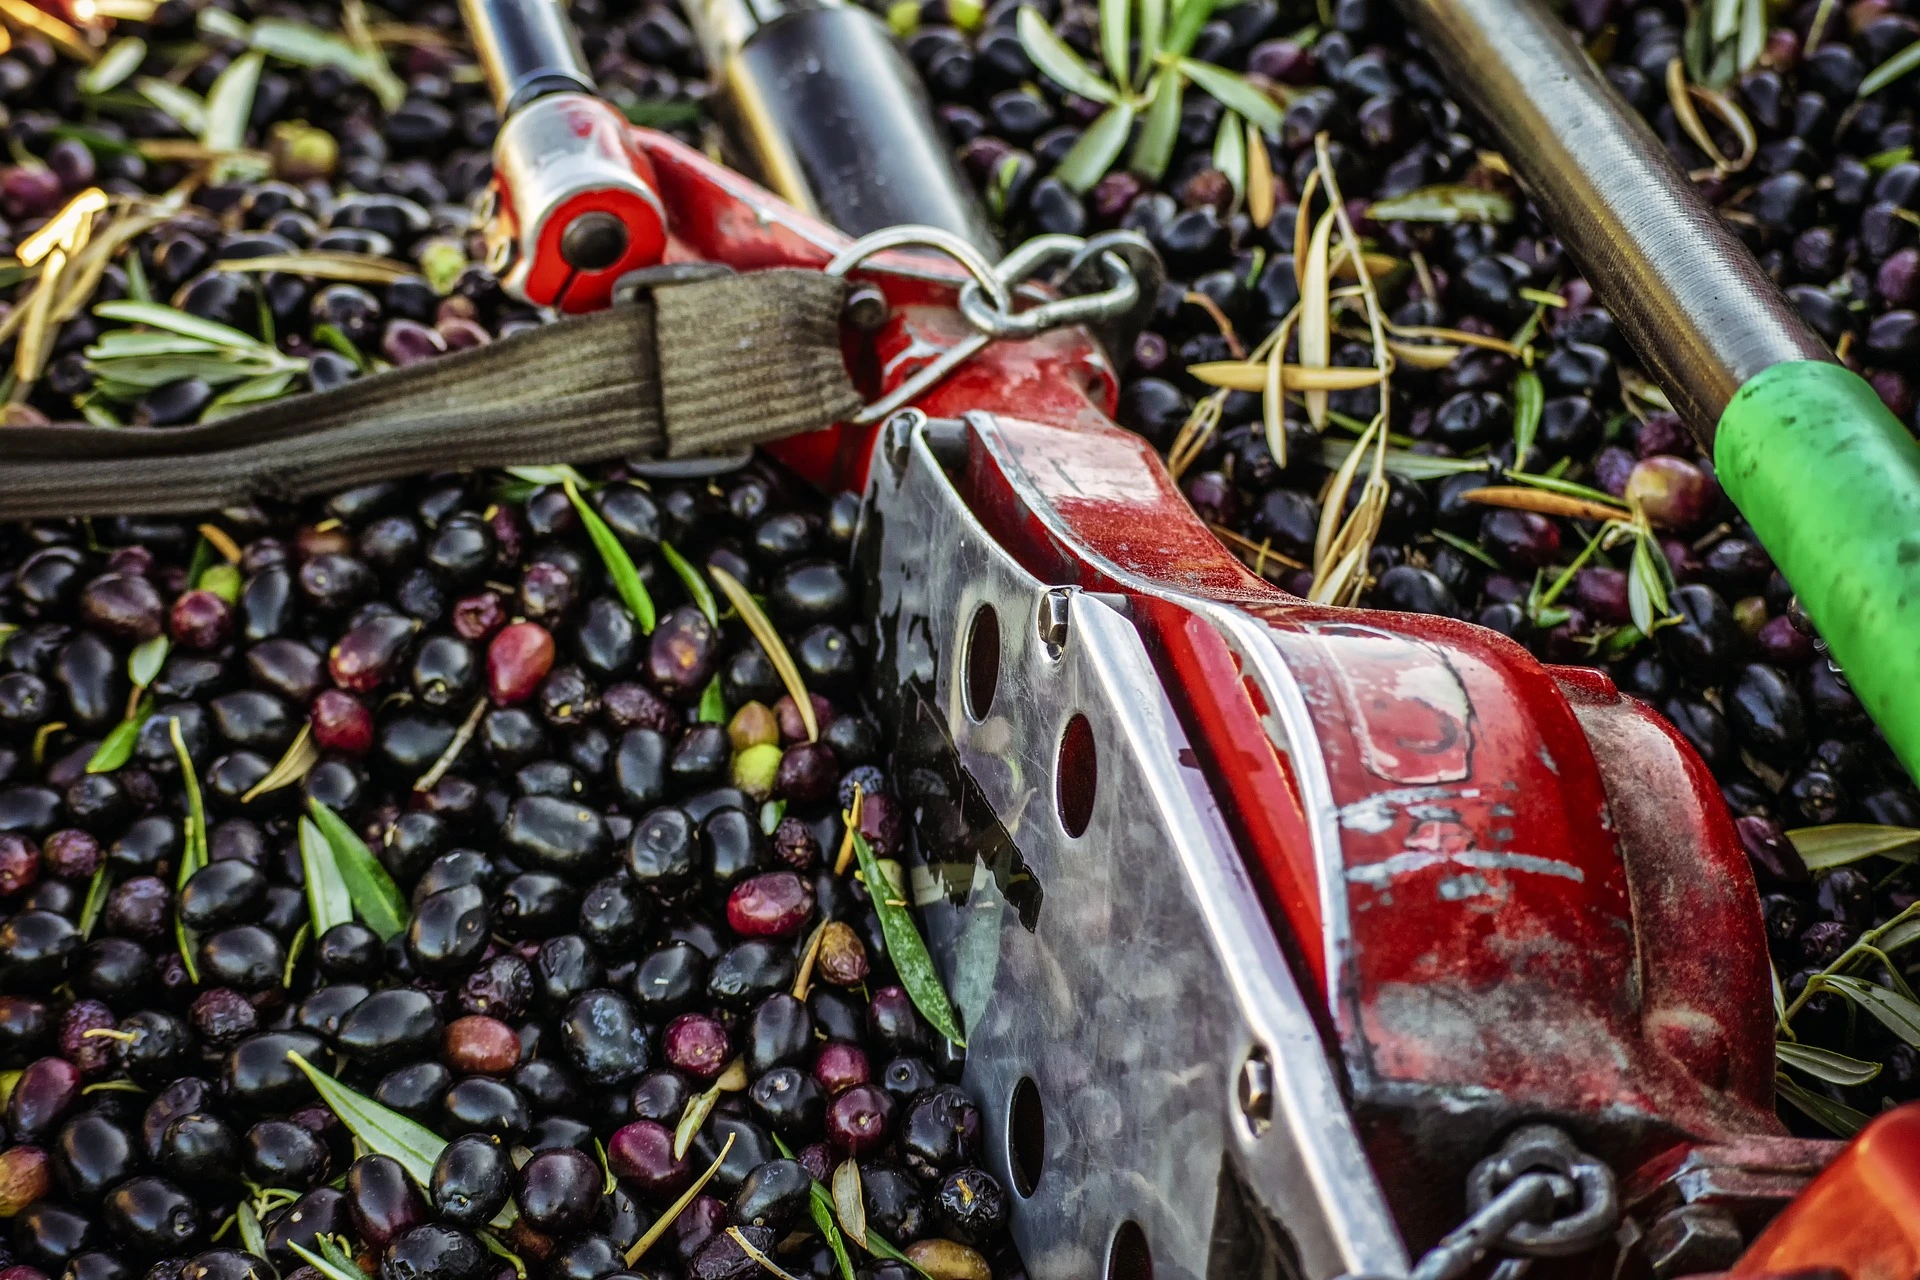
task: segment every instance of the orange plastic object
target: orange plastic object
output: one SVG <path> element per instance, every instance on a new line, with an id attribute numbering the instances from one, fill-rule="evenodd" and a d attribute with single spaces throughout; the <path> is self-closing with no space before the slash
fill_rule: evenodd
<path id="1" fill-rule="evenodd" d="M 1876 1118 L 1754 1242 L 1729 1274 L 1744 1277 L 1820 1268 L 1838 1268 L 1854 1280 L 1913 1280 L 1920 1272 L 1920 1103 L 1911 1103 Z"/>

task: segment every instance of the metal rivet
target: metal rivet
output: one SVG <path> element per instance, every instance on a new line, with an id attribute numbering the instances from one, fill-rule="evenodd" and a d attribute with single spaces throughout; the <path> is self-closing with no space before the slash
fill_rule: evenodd
<path id="1" fill-rule="evenodd" d="M 906 466 L 913 434 L 927 420 L 924 414 L 916 409 L 904 409 L 889 417 L 883 427 L 883 445 L 888 462 L 897 475 L 902 474 Z"/>
<path id="2" fill-rule="evenodd" d="M 1037 626 L 1039 638 L 1049 651 L 1049 656 L 1057 657 L 1067 642 L 1069 615 L 1069 592 L 1067 588 L 1052 588 L 1042 598 L 1039 605 Z"/>
<path id="3" fill-rule="evenodd" d="M 1271 1123 L 1273 1100 L 1273 1081 L 1272 1066 L 1265 1049 L 1256 1047 L 1242 1063 L 1237 1082 L 1238 1106 L 1255 1136 L 1263 1134 Z"/>
<path id="4" fill-rule="evenodd" d="M 883 292 L 875 286 L 864 284 L 856 286 L 849 291 L 843 309 L 843 315 L 846 322 L 860 331 L 870 333 L 879 329 L 890 317 L 890 306 Z"/>

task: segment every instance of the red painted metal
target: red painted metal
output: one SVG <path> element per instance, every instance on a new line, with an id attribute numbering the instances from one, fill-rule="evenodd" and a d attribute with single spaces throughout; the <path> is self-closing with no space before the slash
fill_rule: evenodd
<path id="1" fill-rule="evenodd" d="M 1554 1116 L 1622 1169 L 1685 1161 L 1692 1144 L 1783 1141 L 1772 1111 L 1772 1029 L 1767 958 L 1751 875 L 1710 774 L 1664 721 L 1593 672 L 1545 667 L 1508 638 L 1453 620 L 1309 605 L 1251 574 L 1196 518 L 1150 446 L 1109 422 L 1118 380 L 1096 343 L 1076 329 L 991 345 L 917 402 L 930 417 L 975 415 L 961 484 L 977 516 L 1037 577 L 1125 595 L 1264 891 L 1278 932 L 1323 1000 L 1330 1046 L 1347 1071 L 1364 1137 L 1414 1244 L 1452 1225 L 1460 1206 L 1447 1192 L 1507 1125 L 1523 1117 Z M 669 257 L 724 261 L 738 268 L 824 265 L 846 239 L 670 138 L 639 132 L 673 220 Z M 888 295 L 893 314 L 878 334 L 848 336 L 848 366 L 871 395 L 895 386 L 969 331 L 952 306 L 961 270 L 945 260 L 888 254 L 889 271 L 866 276 Z M 1276 749 L 1266 723 L 1286 709 L 1266 705 L 1233 648 L 1195 601 L 1229 603 L 1262 622 L 1296 689 L 1314 750 L 1294 755 Z M 873 433 L 847 430 L 787 441 L 779 455 L 821 486 L 862 485 Z"/>

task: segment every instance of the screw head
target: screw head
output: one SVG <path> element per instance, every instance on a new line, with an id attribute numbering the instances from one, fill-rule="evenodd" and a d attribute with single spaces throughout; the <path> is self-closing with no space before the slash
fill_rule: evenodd
<path id="1" fill-rule="evenodd" d="M 578 271 L 598 271 L 613 266 L 628 251 L 629 235 L 626 225 L 613 214 L 603 211 L 591 211 L 574 218 L 563 231 L 559 245 L 560 256 L 567 265 Z"/>
<path id="2" fill-rule="evenodd" d="M 1273 1101 L 1273 1076 L 1271 1062 L 1264 1047 L 1256 1047 L 1241 1064 L 1237 1085 L 1237 1100 L 1241 1112 L 1255 1136 L 1263 1134 L 1271 1124 Z"/>

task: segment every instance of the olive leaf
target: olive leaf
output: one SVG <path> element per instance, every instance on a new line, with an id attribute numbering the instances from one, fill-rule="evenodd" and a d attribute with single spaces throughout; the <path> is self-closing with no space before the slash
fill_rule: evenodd
<path id="1" fill-rule="evenodd" d="M 1130 38 L 1131 0 L 1107 0 L 1098 6 L 1098 23 L 1101 51 L 1108 72 L 1116 84 L 1124 88 L 1130 83 Z"/>
<path id="2" fill-rule="evenodd" d="M 154 106 L 181 126 L 183 130 L 197 137 L 204 131 L 207 115 L 205 101 L 191 91 L 156 77 L 139 77 L 133 81 L 133 87 Z"/>
<path id="3" fill-rule="evenodd" d="M 1129 162 L 1129 169 L 1157 182 L 1168 169 L 1181 123 L 1185 81 L 1177 70 L 1166 68 L 1155 74 L 1146 91 L 1150 98 L 1145 124 L 1135 143 Z"/>
<path id="4" fill-rule="evenodd" d="M 311 1251 L 297 1242 L 289 1241 L 288 1246 L 294 1253 L 329 1280 L 371 1280 L 368 1276 L 348 1260 L 344 1264 Z"/>
<path id="5" fill-rule="evenodd" d="M 352 901 L 328 840 L 317 825 L 303 816 L 298 822 L 298 845 L 305 881 L 311 924 L 316 934 L 324 934 L 336 925 L 351 922 L 353 914 Z"/>
<path id="6" fill-rule="evenodd" d="M 659 1240 L 720 1170 L 738 1135 L 730 1132 L 713 1162 L 689 1187 L 685 1192 L 665 1210 L 625 1254 L 625 1261 L 628 1266 L 635 1266 L 650 1247 Z"/>
<path id="7" fill-rule="evenodd" d="M 561 480 L 564 490 L 606 567 L 617 593 L 643 633 L 651 634 L 656 624 L 656 613 L 654 603 L 629 554 L 603 518 L 582 497 L 574 475 L 565 475 Z"/>
<path id="8" fill-rule="evenodd" d="M 336 867 L 344 883 L 354 911 L 364 923 L 384 940 L 389 940 L 406 928 L 410 915 L 405 898 L 387 871 L 360 837 L 346 822 L 320 801 L 310 798 L 308 808 L 313 822 L 324 836 L 332 851 Z"/>
<path id="9" fill-rule="evenodd" d="M 1230 110 L 1223 112 L 1216 135 L 1212 156 L 1213 167 L 1226 176 L 1236 199 L 1244 198 L 1247 184 L 1247 152 L 1245 136 L 1240 117 Z"/>
<path id="10" fill-rule="evenodd" d="M 171 648 L 168 638 L 163 632 L 136 646 L 130 655 L 128 667 L 131 680 L 135 685 L 143 688 L 152 684 L 157 677 Z"/>
<path id="11" fill-rule="evenodd" d="M 721 1090 L 717 1083 L 708 1089 L 690 1098 L 675 1129 L 673 1151 L 675 1160 L 682 1160 L 717 1103 Z"/>
<path id="12" fill-rule="evenodd" d="M 392 1110 L 346 1086 L 312 1064 L 296 1051 L 289 1050 L 286 1057 L 308 1077 L 324 1102 L 356 1138 L 372 1152 L 393 1158 L 423 1188 L 429 1185 L 435 1163 L 448 1142 L 406 1115 Z"/>
<path id="13" fill-rule="evenodd" d="M 936 1030 L 955 1044 L 965 1047 L 965 1039 L 937 970 L 905 903 L 892 897 L 891 886 L 868 842 L 858 831 L 851 831 L 851 841 L 872 902 L 880 921 L 888 952 L 900 979 L 915 1006 Z"/>
<path id="14" fill-rule="evenodd" d="M 720 679 L 716 675 L 706 686 L 700 698 L 695 718 L 699 723 L 724 723 L 727 718 L 727 711 Z"/>
<path id="15" fill-rule="evenodd" d="M 1644 634 L 1651 635 L 1658 618 L 1666 616 L 1670 611 L 1664 579 L 1654 561 L 1653 541 L 1650 533 L 1635 537 L 1628 577 L 1628 595 L 1629 611 L 1634 625 Z"/>
<path id="16" fill-rule="evenodd" d="M 1860 823 L 1838 823 L 1827 826 L 1790 829 L 1785 833 L 1810 871 L 1826 871 L 1877 855 L 1911 863 L 1920 852 L 1920 829 Z"/>
<path id="17" fill-rule="evenodd" d="M 266 1241 L 259 1219 L 250 1202 L 242 1198 L 236 1213 L 238 1230 L 243 1247 L 255 1257 L 268 1257 Z"/>
<path id="18" fill-rule="evenodd" d="M 1453 475 L 1488 470 L 1485 458 L 1461 458 L 1437 456 L 1390 448 L 1385 451 L 1384 469 L 1405 479 L 1422 480 L 1438 479 Z M 1320 446 L 1323 465 L 1337 469 L 1354 450 L 1355 442 L 1336 438 L 1323 438 Z"/>
<path id="19" fill-rule="evenodd" d="M 385 111 L 393 111 L 405 100 L 406 87 L 391 70 L 383 56 L 363 52 L 343 38 L 302 23 L 267 17 L 253 24 L 250 39 L 253 48 L 279 60 L 309 67 L 332 66 L 347 72 L 375 93 Z"/>
<path id="20" fill-rule="evenodd" d="M 169 736 L 180 765 L 188 812 L 183 850 L 176 888 L 183 888 L 189 878 L 209 862 L 205 808 L 197 774 L 183 737 L 178 718 L 170 718 L 168 722 Z"/>
<path id="21" fill-rule="evenodd" d="M 1853 977 L 1841 975 L 1824 975 L 1819 979 L 1823 985 L 1837 991 L 1882 1023 L 1885 1027 L 1910 1045 L 1920 1047 L 1920 1003 L 1888 988 Z"/>
<path id="22" fill-rule="evenodd" d="M 89 759 L 85 767 L 87 774 L 112 773 L 126 764 L 135 748 L 140 733 L 153 712 L 153 699 L 142 695 L 137 701 L 133 713 L 118 723 L 104 738 Z"/>
<path id="23" fill-rule="evenodd" d="M 818 740 L 819 730 L 810 695 L 788 650 L 757 601 L 729 572 L 717 566 L 710 566 L 714 579 L 770 659 L 800 714 L 810 743 Z"/>
<path id="24" fill-rule="evenodd" d="M 834 1256 L 843 1280 L 854 1280 L 854 1268 L 836 1219 L 834 1203 L 828 1190 L 817 1181 L 810 1181 L 809 1213 Z M 795 1159 L 793 1150 L 776 1132 L 770 1136 L 784 1158 Z"/>
<path id="25" fill-rule="evenodd" d="M 1115 89 L 1099 77 L 1066 43 L 1039 12 L 1030 6 L 1022 6 L 1016 18 L 1016 34 L 1024 51 L 1040 71 L 1069 92 L 1098 102 L 1110 104 L 1119 99 Z"/>
<path id="26" fill-rule="evenodd" d="M 1843 1086 L 1852 1086 L 1866 1083 L 1879 1075 L 1883 1069 L 1882 1064 L 1862 1061 L 1831 1050 L 1787 1041 L 1776 1042 L 1776 1056 L 1779 1062 L 1796 1068 L 1819 1079 Z"/>
<path id="27" fill-rule="evenodd" d="M 1284 117 L 1278 104 L 1242 76 L 1196 59 L 1181 57 L 1175 62 L 1187 79 L 1214 98 L 1230 111 L 1238 113 L 1264 131 L 1278 133 Z"/>
<path id="28" fill-rule="evenodd" d="M 868 1234 L 862 1182 L 859 1166 L 853 1158 L 841 1162 L 833 1171 L 832 1193 L 838 1219 L 846 1236 L 865 1249 Z"/>
<path id="29" fill-rule="evenodd" d="M 89 938 L 99 919 L 112 886 L 110 868 L 104 863 L 96 871 L 90 881 L 77 926 L 82 938 Z"/>
<path id="30" fill-rule="evenodd" d="M 1125 146 L 1136 115 L 1136 107 L 1127 101 L 1111 105 L 1083 132 L 1054 170 L 1054 176 L 1077 193 L 1084 193 L 1095 185 L 1111 167 Z"/>
<path id="31" fill-rule="evenodd" d="M 78 77 L 78 86 L 85 95 L 97 95 L 113 89 L 129 78 L 145 60 L 147 49 L 146 42 L 138 37 L 126 37 L 117 41 L 102 55 L 101 59 Z"/>
<path id="32" fill-rule="evenodd" d="M 663 541 L 659 545 L 661 555 L 683 584 L 690 598 L 713 625 L 718 626 L 719 618 L 716 602 L 712 592 L 696 567 L 688 561 L 669 543 Z"/>
<path id="33" fill-rule="evenodd" d="M 299 960 L 313 931 L 310 921 L 302 921 L 288 946 L 286 959 L 283 969 L 282 988 L 291 988 Z"/>
<path id="34" fill-rule="evenodd" d="M 1840 1137 L 1852 1137 L 1868 1124 L 1869 1117 L 1850 1107 L 1804 1088 L 1783 1074 L 1778 1074 L 1775 1080 L 1777 1095 Z"/>
<path id="35" fill-rule="evenodd" d="M 1539 375 L 1530 369 L 1524 369 L 1516 374 L 1513 386 L 1515 457 L 1512 471 L 1524 471 L 1526 460 L 1533 447 L 1544 409 L 1544 388 Z"/>
<path id="36" fill-rule="evenodd" d="M 319 752 L 313 741 L 310 723 L 303 723 L 299 732 L 274 767 L 241 797 L 242 804 L 250 803 L 259 796 L 291 785 L 304 779 L 319 760 Z"/>
<path id="37" fill-rule="evenodd" d="M 237 151 L 242 147 L 265 57 L 260 52 L 250 52 L 235 59 L 219 74 L 208 93 L 200 136 L 202 142 L 208 149 L 219 152 Z"/>
<path id="38" fill-rule="evenodd" d="M 1372 221 L 1460 222 L 1509 223 L 1517 214 L 1513 202 L 1502 194 L 1477 187 L 1455 184 L 1441 184 L 1418 189 L 1403 195 L 1375 202 L 1369 206 L 1367 216 Z"/>
<path id="39" fill-rule="evenodd" d="M 726 1233 L 740 1251 L 767 1272 L 780 1280 L 798 1280 L 783 1268 L 750 1241 L 737 1226 L 728 1226 Z"/>
<path id="40" fill-rule="evenodd" d="M 1863 77 L 1858 88 L 1858 96 L 1862 98 L 1870 96 L 1911 72 L 1920 66 L 1920 40 L 1904 47 Z"/>

